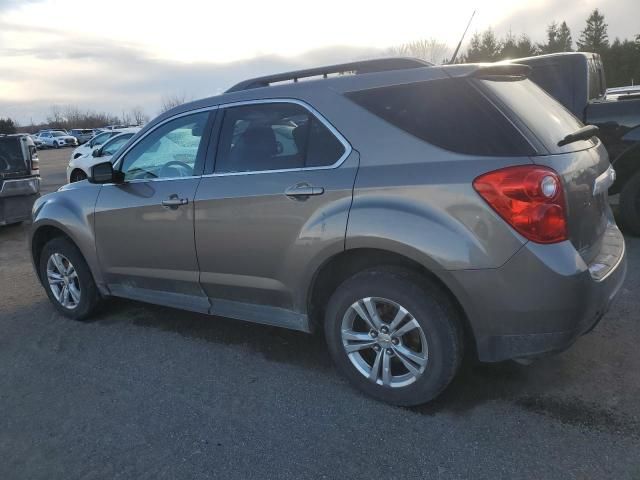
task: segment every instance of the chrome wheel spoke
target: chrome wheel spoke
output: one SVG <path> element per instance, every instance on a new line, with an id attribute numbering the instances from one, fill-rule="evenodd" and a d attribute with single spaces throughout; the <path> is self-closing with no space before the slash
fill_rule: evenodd
<path id="1" fill-rule="evenodd" d="M 59 284 L 64 283 L 64 279 L 63 276 L 57 273 L 52 271 L 47 271 L 47 276 L 49 283 Z"/>
<path id="2" fill-rule="evenodd" d="M 398 328 L 404 319 L 408 316 L 408 312 L 404 307 L 400 306 L 399 305 L 396 315 L 393 320 L 389 326 L 389 330 L 392 332 Z"/>
<path id="3" fill-rule="evenodd" d="M 395 346 L 394 350 L 400 360 L 410 373 L 415 376 L 419 375 L 421 373 L 421 369 L 426 365 L 427 361 L 426 354 L 424 357 L 416 352 L 414 352 L 403 346 Z"/>
<path id="4" fill-rule="evenodd" d="M 399 329 L 397 331 L 393 332 L 393 335 L 397 337 L 401 337 L 407 333 L 414 329 L 420 329 L 420 326 L 418 322 L 414 319 L 412 319 L 412 320 L 408 322 Z"/>
<path id="5" fill-rule="evenodd" d="M 68 290 L 73 301 L 76 306 L 79 303 L 80 299 L 80 292 L 75 285 L 76 284 L 70 283 L 68 286 Z"/>
<path id="6" fill-rule="evenodd" d="M 384 386 L 391 386 L 392 377 L 391 372 L 391 368 L 390 364 L 391 356 L 386 350 L 383 350 L 382 375 L 382 382 Z"/>
<path id="7" fill-rule="evenodd" d="M 372 337 L 367 333 L 362 332 L 358 332 L 351 330 L 343 330 L 342 333 L 342 338 L 348 341 L 365 342 L 369 342 L 373 341 Z"/>
<path id="8" fill-rule="evenodd" d="M 55 267 L 61 275 L 64 275 L 66 271 L 66 268 L 65 268 L 62 260 L 60 255 L 56 253 L 54 253 L 51 257 L 51 259 Z"/>
<path id="9" fill-rule="evenodd" d="M 365 306 L 364 301 L 371 299 L 367 299 L 356 302 L 351 307 L 366 324 L 372 329 L 376 330 L 380 328 L 380 325 L 376 323 L 374 319 L 370 315 L 367 307 Z"/>
<path id="10" fill-rule="evenodd" d="M 368 342 L 355 343 L 351 344 L 345 345 L 345 350 L 348 354 L 352 353 L 366 349 L 371 348 L 377 343 L 373 340 L 371 340 Z"/>
<path id="11" fill-rule="evenodd" d="M 64 285 L 60 294 L 60 302 L 62 306 L 66 307 L 68 303 L 68 292 L 69 290 L 67 285 Z"/>
<path id="12" fill-rule="evenodd" d="M 377 351 L 377 353 L 369 374 L 369 379 L 376 384 L 380 376 L 380 366 L 382 358 L 384 354 L 383 350 Z"/>

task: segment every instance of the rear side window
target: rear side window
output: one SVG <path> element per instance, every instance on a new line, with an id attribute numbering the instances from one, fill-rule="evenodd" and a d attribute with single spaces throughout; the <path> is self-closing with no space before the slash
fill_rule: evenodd
<path id="1" fill-rule="evenodd" d="M 23 157 L 21 146 L 17 137 L 5 137 L 0 139 L 0 174 L 26 169 L 26 164 Z"/>
<path id="2" fill-rule="evenodd" d="M 327 127 L 309 111 L 300 105 L 289 103 L 265 103 L 226 108 L 224 117 L 215 168 L 215 173 L 251 172 L 329 166 L 335 164 L 345 152 L 345 147 Z"/>
<path id="3" fill-rule="evenodd" d="M 516 115 L 546 148 L 551 153 L 561 153 L 581 150 L 594 146 L 591 140 L 576 141 L 561 147 L 556 144 L 566 136 L 584 126 L 579 120 L 552 97 L 530 80 L 526 79 L 516 80 L 502 79 L 480 80 L 480 84 Z"/>
<path id="4" fill-rule="evenodd" d="M 346 93 L 347 97 L 361 106 L 395 126 L 429 143 L 448 150 L 465 154 L 487 156 L 524 156 L 536 153 L 524 137 L 494 105 L 476 88 L 467 79 L 447 79 L 390 86 Z"/>

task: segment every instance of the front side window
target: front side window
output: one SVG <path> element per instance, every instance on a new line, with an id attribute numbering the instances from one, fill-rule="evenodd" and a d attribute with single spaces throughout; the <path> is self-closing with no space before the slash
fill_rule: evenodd
<path id="1" fill-rule="evenodd" d="M 94 137 L 94 139 L 90 141 L 90 146 L 94 146 L 101 145 L 108 139 L 113 135 L 109 132 L 105 132 L 98 135 Z"/>
<path id="2" fill-rule="evenodd" d="M 209 114 L 209 112 L 202 112 L 177 118 L 162 125 L 147 135 L 126 154 L 121 165 L 121 170 L 125 175 L 125 180 L 186 177 L 194 175 L 199 154 L 202 139 Z"/>
<path id="3" fill-rule="evenodd" d="M 222 173 L 280 170 L 327 166 L 335 164 L 345 152 L 345 147 L 336 137 L 317 117 L 299 104 L 283 103 L 256 104 L 227 108 L 225 112 L 215 166 L 215 173 Z"/>
<path id="4" fill-rule="evenodd" d="M 102 149 L 102 156 L 110 156 L 115 154 L 134 134 L 124 134 L 112 139 L 108 142 L 106 142 Z"/>

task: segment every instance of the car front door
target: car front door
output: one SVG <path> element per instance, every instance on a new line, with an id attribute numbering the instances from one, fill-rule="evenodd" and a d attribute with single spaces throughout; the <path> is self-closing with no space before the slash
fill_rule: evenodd
<path id="1" fill-rule="evenodd" d="M 213 113 L 208 111 L 178 116 L 162 123 L 147 133 L 119 156 L 114 167 L 124 173 L 124 182 L 120 184 L 106 184 L 102 186 L 95 208 L 95 229 L 97 253 L 109 290 L 115 295 L 198 311 L 208 311 L 208 302 L 198 283 L 199 275 L 194 242 L 193 219 L 195 193 L 201 177 Z"/>
<path id="2" fill-rule="evenodd" d="M 304 277 L 320 259 L 343 250 L 346 225 L 358 163 L 358 156 L 343 137 L 316 112 L 301 102 L 273 100 L 228 107 L 218 113 L 219 137 L 215 151 L 215 166 L 210 166 L 197 191 L 195 206 L 195 232 L 202 287 L 212 303 L 211 313 L 306 330 L 304 316 L 289 315 L 285 310 L 304 313 Z"/>

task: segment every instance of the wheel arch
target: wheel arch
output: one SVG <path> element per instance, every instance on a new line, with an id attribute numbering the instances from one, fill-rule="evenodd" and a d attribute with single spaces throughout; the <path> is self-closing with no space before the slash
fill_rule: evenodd
<path id="1" fill-rule="evenodd" d="M 374 248 L 356 248 L 343 251 L 327 259 L 316 271 L 309 286 L 307 294 L 307 310 L 310 321 L 313 325 L 318 326 L 323 324 L 326 305 L 331 295 L 340 284 L 350 277 L 361 271 L 376 267 L 397 267 L 413 272 L 432 284 L 436 284 L 449 299 L 461 319 L 465 337 L 473 341 L 465 342 L 472 349 L 472 353 L 475 357 L 475 337 L 468 314 L 456 293 L 456 287 L 445 271 L 439 271 L 435 273 L 433 269 L 427 267 L 422 263 L 413 258 L 393 251 Z"/>

